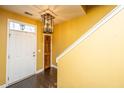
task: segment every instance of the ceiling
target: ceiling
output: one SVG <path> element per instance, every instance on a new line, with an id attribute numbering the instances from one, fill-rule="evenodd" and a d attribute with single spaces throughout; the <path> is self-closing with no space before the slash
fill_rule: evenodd
<path id="1" fill-rule="evenodd" d="M 43 11 L 49 8 L 50 10 L 54 12 L 54 13 L 51 14 L 55 16 L 54 22 L 56 23 L 54 24 L 60 23 L 64 21 L 70 20 L 70 19 L 81 16 L 85 15 L 85 10 L 82 6 L 78 5 L 48 5 L 50 6 L 44 5 L 2 5 L 4 6 L 0 6 L 1 7 L 5 9 L 19 14 L 30 17 L 30 18 L 37 19 L 41 20 L 41 16 L 40 16 Z M 32 16 L 28 15 L 27 15 L 23 12 L 28 12 L 32 14 Z M 50 12 L 49 10 L 48 12 Z"/>

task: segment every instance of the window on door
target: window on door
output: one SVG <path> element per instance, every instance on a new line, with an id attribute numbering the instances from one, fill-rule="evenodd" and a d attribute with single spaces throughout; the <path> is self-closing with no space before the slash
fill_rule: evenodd
<path id="1" fill-rule="evenodd" d="M 14 30 L 26 32 L 30 32 L 35 33 L 36 30 L 35 27 L 30 25 L 18 23 L 14 22 L 10 22 L 9 24 L 9 28 L 10 30 Z"/>

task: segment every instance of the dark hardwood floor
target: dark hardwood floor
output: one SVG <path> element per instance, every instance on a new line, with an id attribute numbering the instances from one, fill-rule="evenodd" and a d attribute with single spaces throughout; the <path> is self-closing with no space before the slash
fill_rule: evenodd
<path id="1" fill-rule="evenodd" d="M 36 75 L 34 75 L 28 78 L 21 81 L 10 86 L 7 87 L 10 88 L 57 88 L 57 69 L 53 68 L 49 68 L 44 71 Z"/>

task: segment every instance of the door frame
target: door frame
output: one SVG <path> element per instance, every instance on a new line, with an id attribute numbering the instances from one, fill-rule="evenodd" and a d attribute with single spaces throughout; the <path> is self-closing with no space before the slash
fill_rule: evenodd
<path id="1" fill-rule="evenodd" d="M 51 36 L 51 50 L 50 57 L 51 55 L 50 60 L 50 68 L 52 65 L 52 34 L 43 33 L 43 70 L 45 70 L 44 64 L 45 66 L 44 57 L 44 45 L 45 41 L 44 37 L 47 36 Z"/>
<path id="2" fill-rule="evenodd" d="M 36 30 L 35 35 L 36 39 L 35 37 L 36 43 L 35 41 L 36 47 L 35 51 L 36 55 L 35 53 L 36 57 L 35 64 L 35 71 L 33 75 L 36 73 L 37 69 L 37 25 L 35 25 L 23 22 L 18 20 L 12 19 L 8 19 L 7 22 L 7 41 L 6 45 L 7 43 L 6 52 L 6 87 L 13 84 L 18 82 L 22 80 L 31 76 L 32 76 L 32 75 L 24 77 L 24 78 L 11 83 L 12 84 L 9 84 L 8 79 L 9 74 L 8 71 L 8 66 L 9 68 L 8 63 L 9 59 L 8 61 L 9 49 L 8 51 L 9 47 L 9 35 L 10 31 L 9 26 L 9 22 L 15 22 L 23 24 L 28 25 L 35 27 Z"/>

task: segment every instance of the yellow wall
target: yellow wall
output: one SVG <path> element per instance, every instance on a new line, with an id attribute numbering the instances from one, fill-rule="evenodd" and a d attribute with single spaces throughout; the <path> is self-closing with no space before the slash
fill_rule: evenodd
<path id="1" fill-rule="evenodd" d="M 41 52 L 37 54 L 37 70 L 41 69 L 42 67 L 42 30 L 41 32 L 42 28 L 41 29 L 42 25 L 40 21 L 35 20 L 19 15 L 15 13 L 10 12 L 3 9 L 0 9 L 0 85 L 5 84 L 6 74 L 6 57 L 7 41 L 7 22 L 8 18 L 11 19 L 13 19 L 28 23 L 32 24 L 37 25 L 37 30 L 38 28 L 37 33 L 37 49 L 40 49 L 41 51 Z"/>
<path id="2" fill-rule="evenodd" d="M 64 49 L 65 49 L 69 46 L 75 41 L 90 28 L 95 24 L 105 15 L 115 7 L 116 6 L 93 6 L 91 7 L 92 6 L 88 7 L 87 11 L 85 12 L 88 13 L 84 16 L 83 16 L 76 18 L 73 19 L 59 24 L 55 25 L 53 35 L 53 64 L 56 65 L 56 57 L 64 51 Z"/>
<path id="3" fill-rule="evenodd" d="M 84 87 L 88 88 L 95 87 L 103 87 L 107 88 L 122 87 L 124 88 L 124 24 L 123 26 L 124 20 L 124 8 L 123 11 L 122 11 L 115 16 L 101 27 L 94 33 L 88 38 L 84 41 L 82 42 L 70 52 L 61 59 L 59 60 L 58 65 L 58 87 Z"/>

